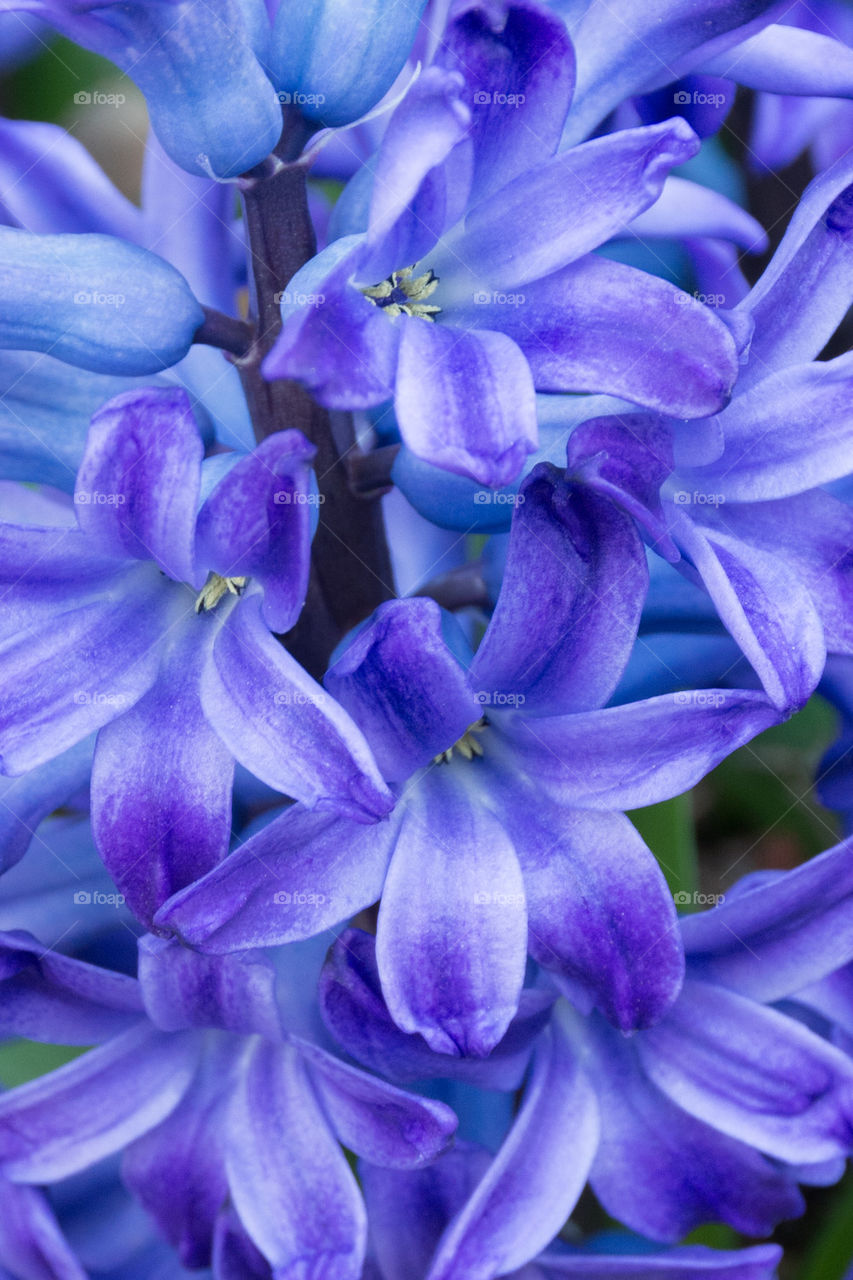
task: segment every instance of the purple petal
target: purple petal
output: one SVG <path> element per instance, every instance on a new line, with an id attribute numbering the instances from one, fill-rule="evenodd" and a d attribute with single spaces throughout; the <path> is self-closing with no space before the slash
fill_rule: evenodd
<path id="1" fill-rule="evenodd" d="M 281 1038 L 281 1024 L 275 989 L 276 969 L 268 955 L 251 952 L 240 956 L 212 957 L 198 954 L 174 941 L 145 935 L 139 942 L 139 980 L 146 1011 L 152 1022 L 163 1031 L 179 1031 L 194 1027 L 212 1027 L 245 1034 L 261 1034 L 270 1039 Z"/>
<path id="2" fill-rule="evenodd" d="M 199 1069 L 178 1106 L 162 1122 L 129 1146 L 122 1161 L 122 1180 L 155 1221 L 161 1233 L 178 1252 L 184 1267 L 193 1268 L 209 1266 L 216 1220 L 228 1194 L 222 1138 L 225 1100 L 233 1069 L 233 1048 L 224 1051 L 211 1048 L 201 1059 Z"/>
<path id="3" fill-rule="evenodd" d="M 734 46 L 762 28 L 790 6 L 780 0 L 705 0 L 700 11 L 692 0 L 624 0 L 616 16 L 609 0 L 591 0 L 589 4 L 572 5 L 568 14 L 569 28 L 578 55 L 578 77 L 575 97 L 563 144 L 583 138 L 614 108 L 626 98 L 677 80 L 721 51 Z"/>
<path id="4" fill-rule="evenodd" d="M 48 950 L 35 938 L 22 932 L 0 934 L 0 1031 L 5 1037 L 15 1036 L 37 1041 L 75 1045 L 93 1045 L 125 1031 L 139 1021 L 143 1011 L 137 984 L 133 978 L 68 958 Z"/>
<path id="5" fill-rule="evenodd" d="M 157 675 L 162 640 L 185 605 L 180 596 L 163 589 L 163 579 L 153 566 L 145 566 L 111 584 L 109 597 L 63 612 L 60 607 L 45 621 L 0 644 L 0 677 L 6 693 L 0 724 L 0 757 L 4 773 L 23 773 L 64 752 L 134 704 L 152 685 Z"/>
<path id="6" fill-rule="evenodd" d="M 303 669 L 263 624 L 259 598 L 255 595 L 238 602 L 225 621 L 201 676 L 201 698 L 205 716 L 238 761 L 271 787 L 308 805 L 332 806 L 362 821 L 384 815 L 390 806 L 388 794 L 363 737 L 346 713 Z"/>
<path id="7" fill-rule="evenodd" d="M 747 1145 L 723 1135 L 671 1103 L 641 1071 L 630 1042 L 602 1025 L 594 1040 L 595 1055 L 591 1065 L 599 1095 L 602 1124 L 601 1139 L 590 1176 L 591 1185 L 605 1209 L 636 1232 L 655 1240 L 675 1242 L 701 1223 L 724 1221 L 747 1236 L 766 1236 L 781 1219 L 799 1216 L 805 1205 L 792 1178 Z"/>
<path id="8" fill-rule="evenodd" d="M 165 151 L 153 132 L 146 139 L 142 170 L 143 244 L 179 269 L 199 300 L 228 314 L 236 314 L 235 292 L 238 285 L 238 263 L 245 250 L 242 228 L 236 220 L 232 185 L 192 174 L 180 168 Z M 220 357 L 218 396 L 222 389 L 223 370 Z M 208 409 L 221 414 L 220 406 L 207 405 Z"/>
<path id="9" fill-rule="evenodd" d="M 397 320 L 401 336 L 395 399 L 395 407 L 403 439 L 416 455 L 437 466 L 465 475 L 495 488 L 509 483 L 519 474 L 527 454 L 535 450 L 537 438 L 534 385 L 528 365 L 517 344 L 502 333 L 494 332 L 473 320 L 471 330 L 429 323 L 422 318 L 403 316 Z"/>
<path id="10" fill-rule="evenodd" d="M 139 919 L 147 925 L 160 906 L 177 891 L 197 880 L 219 863 L 228 851 L 231 829 L 231 794 L 235 761 L 205 718 L 200 701 L 198 668 L 203 661 L 208 619 L 192 617 L 179 626 L 176 641 L 164 658 L 154 687 L 123 715 L 104 727 L 98 737 L 92 776 L 92 823 L 95 842 L 107 869 Z"/>
<path id="11" fill-rule="evenodd" d="M 573 478 L 616 502 L 639 524 L 654 550 L 672 562 L 680 555 L 669 534 L 660 495 L 660 487 L 673 470 L 675 445 L 679 443 L 677 428 L 666 419 L 655 414 L 615 414 L 584 422 L 570 436 L 568 444 L 568 466 Z"/>
<path id="12" fill-rule="evenodd" d="M 759 281 L 734 312 L 752 320 L 756 329 L 749 350 L 749 361 L 739 380 L 742 390 L 777 370 L 815 359 L 846 314 L 853 286 L 853 156 L 848 155 L 814 180 L 806 190 L 793 215 L 781 243 Z"/>
<path id="13" fill-rule="evenodd" d="M 364 283 L 373 284 L 402 267 L 419 261 L 435 244 L 449 222 L 455 221 L 464 209 L 470 182 L 470 161 L 466 157 L 453 157 L 453 149 L 466 137 L 472 116 L 461 99 L 462 77 L 433 65 L 420 76 L 391 117 L 376 156 L 365 259 L 360 269 L 375 278 Z"/>
<path id="14" fill-rule="evenodd" d="M 704 70 L 714 75 L 731 76 L 744 86 L 780 95 L 787 94 L 822 98 L 853 97 L 853 51 L 839 40 L 801 27 L 773 23 L 730 50 L 704 63 Z"/>
<path id="15" fill-rule="evenodd" d="M 442 612 L 434 601 L 424 598 L 389 601 L 381 606 L 329 670 L 324 681 L 330 693 L 353 718 L 367 738 L 383 776 L 390 782 L 400 782 L 452 746 L 481 715 L 480 705 L 472 692 L 464 671 L 442 637 Z"/>
<path id="16" fill-rule="evenodd" d="M 545 991 L 523 990 L 518 1011 L 506 1034 L 487 1059 L 471 1059 L 433 1053 L 422 1036 L 403 1033 L 391 1019 L 382 993 L 375 955 L 375 938 L 356 929 L 348 929 L 340 936 L 321 975 L 319 998 L 324 1020 L 338 1043 L 362 1064 L 394 1081 L 411 1082 L 437 1076 L 462 1079 L 487 1088 L 513 1090 L 520 1085 L 533 1042 L 548 1021 L 554 996 Z"/>
<path id="17" fill-rule="evenodd" d="M 116 189 L 82 143 L 60 125 L 36 121 L 3 119 L 0 123 L 0 207 L 3 211 L 3 221 L 37 233 L 92 232 L 110 234 L 138 243 L 140 238 L 141 218 L 139 209 Z"/>
<path id="18" fill-rule="evenodd" d="M 556 273 L 611 238 L 658 198 L 670 169 L 690 159 L 699 149 L 699 140 L 684 120 L 677 117 L 662 124 L 614 133 L 565 151 L 534 170 L 527 170 L 494 195 L 474 206 L 465 218 L 465 233 L 452 250 L 472 273 L 506 291 Z"/>
<path id="19" fill-rule="evenodd" d="M 539 963 L 584 986 L 610 1021 L 625 1032 L 655 1024 L 677 996 L 684 973 L 684 961 L 674 902 L 658 863 L 627 818 L 620 814 L 538 809 L 531 792 L 516 809 L 517 821 L 512 831 L 521 863 L 528 900 L 530 952 Z"/>
<path id="20" fill-rule="evenodd" d="M 0 872 L 6 872 L 24 856 L 41 821 L 87 784 L 91 767 L 93 741 L 85 740 L 54 759 L 17 778 L 0 778 Z"/>
<path id="21" fill-rule="evenodd" d="M 197 1045 L 192 1035 L 164 1035 L 144 1025 L 121 1035 L 51 1073 L 0 1096 L 0 1163 L 5 1174 L 17 1181 L 48 1182 L 62 1179 L 113 1153 L 161 1121 L 179 1101 L 193 1075 Z"/>
<path id="22" fill-rule="evenodd" d="M 280 633 L 288 631 L 296 621 L 307 593 L 311 531 L 311 462 L 316 451 L 298 431 L 288 430 L 276 433 L 262 442 L 253 453 L 239 461 L 221 480 L 203 506 L 198 516 L 196 553 L 201 570 L 211 569 L 225 577 L 254 577 L 264 589 L 262 613 L 270 629 Z"/>
<path id="23" fill-rule="evenodd" d="M 154 561 L 169 576 L 179 581 L 194 581 L 193 539 L 203 446 L 187 394 L 182 389 L 166 390 L 148 388 L 119 395 L 95 414 L 75 486 L 75 502 L 80 526 L 101 550 L 116 555 Z"/>
<path id="24" fill-rule="evenodd" d="M 467 1143 L 458 1143 L 427 1168 L 411 1172 L 390 1171 L 366 1164 L 361 1164 L 359 1171 L 368 1208 L 372 1246 L 380 1264 L 382 1278 L 426 1275 L 436 1246 L 447 1223 L 467 1201 L 489 1168 L 490 1156 L 485 1150 Z"/>
<path id="25" fill-rule="evenodd" d="M 559 272 L 524 286 L 521 305 L 480 305 L 454 314 L 454 323 L 469 323 L 500 330 L 516 341 L 529 362 L 537 391 L 561 392 L 604 392 L 681 419 L 702 417 L 719 411 L 727 401 L 738 370 L 733 340 L 721 321 L 706 307 L 668 283 L 634 268 L 589 254 Z"/>
<path id="26" fill-rule="evenodd" d="M 559 1230 L 574 1207 L 584 1185 L 596 1149 L 599 1128 L 595 1094 L 566 1038 L 556 1027 L 542 1038 L 520 1111 L 497 1156 L 464 1207 L 444 1233 L 427 1280 L 447 1280 L 463 1274 L 467 1280 L 489 1280 L 497 1274 L 506 1274 L 530 1260 Z"/>
<path id="27" fill-rule="evenodd" d="M 853 1135 L 853 1066 L 847 1056 L 793 1019 L 711 984 L 687 980 L 681 997 L 664 1021 L 636 1040 L 639 1057 L 648 1076 L 674 1103 L 719 1130 L 780 1160 L 801 1163 L 824 1161 L 849 1152 Z"/>
<path id="28" fill-rule="evenodd" d="M 853 512 L 847 504 L 825 492 L 813 490 L 783 499 L 765 502 L 732 504 L 725 512 L 726 523 L 743 548 L 764 554 L 780 579 L 783 565 L 795 576 L 797 585 L 789 584 L 796 598 L 804 585 L 818 610 L 827 649 L 831 652 L 853 653 L 853 615 L 850 592 L 851 548 L 853 544 Z M 806 649 L 803 636 L 796 638 L 797 647 Z"/>
<path id="29" fill-rule="evenodd" d="M 43 1193 L 29 1186 L 17 1186 L 4 1180 L 2 1188 L 3 1202 L 3 1213 L 0 1219 L 0 1264 L 6 1275 L 22 1277 L 26 1280 L 86 1280 L 86 1275 L 63 1235 Z"/>
<path id="30" fill-rule="evenodd" d="M 435 1052 L 484 1056 L 500 1041 L 517 1009 L 524 976 L 527 932 L 522 875 L 511 842 L 478 793 L 476 778 L 470 784 L 463 771 L 476 769 L 473 761 L 434 766 L 418 783 L 404 802 L 404 817 L 383 892 L 377 931 L 377 959 L 385 998 L 395 1022 L 405 1031 L 420 1033 Z"/>
<path id="31" fill-rule="evenodd" d="M 270 1272 L 269 1264 L 248 1236 L 231 1204 L 221 1210 L 215 1228 L 213 1261 L 216 1280 L 269 1280 Z"/>
<path id="32" fill-rule="evenodd" d="M 290 1046 L 277 1046 L 259 1041 L 252 1046 L 230 1101 L 226 1145 L 227 1175 L 233 1203 L 249 1235 L 279 1274 L 333 1276 L 338 1280 L 359 1280 L 365 1247 L 366 1221 L 358 1187 L 315 1096 L 300 1053 Z"/>
<path id="33" fill-rule="evenodd" d="M 281 333 L 262 366 L 263 376 L 270 380 L 283 378 L 300 381 L 324 407 L 349 409 L 374 407 L 393 397 L 401 329 L 351 282 L 363 254 L 363 239 L 353 236 L 335 242 L 292 278 L 286 295 L 295 300 L 287 308 Z M 366 287 L 378 283 L 374 278 L 362 281 Z"/>
<path id="34" fill-rule="evenodd" d="M 654 204 L 632 221 L 626 232 L 642 241 L 648 238 L 710 237 L 716 240 L 727 240 L 750 253 L 762 253 L 768 248 L 768 238 L 760 223 L 731 199 L 719 192 L 680 177 L 669 176 L 664 183 L 661 194 Z"/>
<path id="35" fill-rule="evenodd" d="M 545 1280 L 563 1276 L 594 1280 L 700 1280 L 706 1276 L 726 1280 L 775 1280 L 782 1253 L 780 1246 L 771 1244 L 730 1251 L 707 1248 L 703 1246 L 689 1246 L 660 1253 L 644 1253 L 636 1256 L 556 1255 L 543 1254 L 535 1261 Z"/>
<path id="36" fill-rule="evenodd" d="M 296 805 L 233 852 L 218 868 L 163 906 L 155 919 L 158 928 L 174 930 L 189 943 L 216 954 L 257 946 L 270 946 L 314 936 L 376 902 L 382 891 L 387 866 L 399 825 L 399 814 L 374 824 L 361 824 L 326 812 L 308 811 Z"/>
<path id="37" fill-rule="evenodd" d="M 3 607 L 0 619 L 0 636 L 12 636 L 27 627 L 55 617 L 58 605 L 66 609 L 76 602 L 108 596 L 127 565 L 99 552 L 89 537 L 72 527 L 32 527 L 0 523 L 0 597 Z M 42 513 L 41 522 L 47 523 L 47 513 Z M 38 513 L 19 513 L 24 516 Z"/>
<path id="38" fill-rule="evenodd" d="M 302 1049 L 311 1068 L 311 1077 L 322 1105 L 340 1142 L 358 1155 L 374 1164 L 403 1169 L 415 1167 L 434 1159 L 451 1141 L 459 1123 L 452 1109 L 439 1102 L 417 1097 L 341 1061 L 330 1054 L 306 1044 Z"/>
<path id="39" fill-rule="evenodd" d="M 512 3 L 492 12 L 483 4 L 469 4 L 446 28 L 435 57 L 439 64 L 462 73 L 472 116 L 470 135 L 474 143 L 475 161 L 472 189 L 480 201 L 520 174 L 538 168 L 553 156 L 559 143 L 574 84 L 574 52 L 561 19 L 528 3 Z"/>
<path id="40" fill-rule="evenodd" d="M 761 501 L 787 497 L 847 475 L 853 470 L 853 358 L 847 354 L 831 361 L 822 361 L 781 370 L 755 384 L 751 390 L 736 398 L 718 420 L 724 432 L 725 450 L 710 467 L 682 472 L 685 483 L 715 491 L 724 501 Z"/>
<path id="41" fill-rule="evenodd" d="M 512 742 L 506 760 L 513 760 L 554 798 L 568 804 L 591 809 L 633 809 L 653 804 L 689 789 L 727 755 L 779 720 L 778 714 L 761 692 L 713 689 L 676 693 L 597 711 L 557 717 L 525 717 L 516 713 L 511 727 L 497 726 Z"/>
<path id="42" fill-rule="evenodd" d="M 158 1229 L 177 1251 L 183 1265 L 191 1269 L 209 1266 L 216 1220 L 228 1194 L 224 1165 L 223 1134 L 225 1105 L 233 1075 L 234 1047 L 223 1043 L 209 1048 L 202 1057 L 195 1076 L 177 1106 L 160 1124 L 138 1138 L 126 1149 L 121 1166 L 122 1180 L 156 1222 Z"/>
<path id="43" fill-rule="evenodd" d="M 755 1000 L 771 1003 L 782 999 L 853 961 L 853 915 L 848 904 L 853 893 L 853 851 L 847 841 L 775 879 L 752 888 L 749 884 L 711 910 L 689 916 L 681 921 L 682 934 L 692 969 L 702 978 L 721 984 Z"/>
<path id="44" fill-rule="evenodd" d="M 721 515 L 688 520 L 682 506 L 669 524 L 675 541 L 689 558 L 726 627 L 756 671 L 770 699 L 783 711 L 797 709 L 809 698 L 822 674 L 826 653 L 823 630 L 815 604 L 798 570 L 780 555 L 754 546 L 748 538 L 739 537 L 736 507 L 733 518 L 728 509 Z M 716 500 L 721 495 L 698 493 Z M 677 498 L 690 494 L 682 491 Z"/>
<path id="45" fill-rule="evenodd" d="M 569 483 L 552 466 L 539 465 L 520 489 L 500 595 L 492 619 L 471 667 L 470 682 L 482 704 L 523 706 L 525 714 L 587 710 L 605 704 L 618 683 L 634 643 L 648 580 L 644 550 L 633 521 L 610 502 Z"/>

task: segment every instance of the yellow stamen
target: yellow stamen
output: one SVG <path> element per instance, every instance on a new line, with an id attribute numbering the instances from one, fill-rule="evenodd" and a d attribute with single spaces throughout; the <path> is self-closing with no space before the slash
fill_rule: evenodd
<path id="1" fill-rule="evenodd" d="M 212 571 L 194 603 L 196 613 L 212 610 L 227 594 L 239 595 L 247 583 L 247 577 L 224 577 Z"/>
<path id="2" fill-rule="evenodd" d="M 393 273 L 383 281 L 375 285 L 362 288 L 362 293 L 389 316 L 404 314 L 432 322 L 435 314 L 439 313 L 441 308 L 426 301 L 437 289 L 439 281 L 431 269 L 416 278 L 412 278 L 414 267 L 407 267 Z"/>
<path id="3" fill-rule="evenodd" d="M 450 747 L 436 755 L 433 760 L 434 764 L 450 763 L 453 756 L 454 751 L 458 751 L 461 756 L 469 762 L 484 755 L 483 747 L 475 735 L 483 732 L 488 724 L 486 717 L 481 717 L 468 728 L 459 740 Z"/>

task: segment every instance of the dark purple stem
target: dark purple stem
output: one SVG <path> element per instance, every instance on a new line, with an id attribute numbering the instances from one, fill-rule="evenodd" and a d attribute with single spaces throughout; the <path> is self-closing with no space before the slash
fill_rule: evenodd
<path id="1" fill-rule="evenodd" d="M 194 335 L 193 343 L 211 346 L 222 350 L 236 357 L 243 357 L 247 355 L 254 340 L 254 328 L 245 321 L 227 315 L 212 308 L 204 307 L 205 320 Z"/>
<path id="2" fill-rule="evenodd" d="M 357 495 L 349 481 L 349 459 L 358 452 L 352 414 L 328 412 L 294 381 L 265 381 L 260 369 L 281 328 L 280 296 L 298 269 L 316 253 L 316 242 L 308 206 L 306 169 L 297 161 L 309 132 L 298 113 L 285 112 L 283 136 L 274 161 L 245 176 L 241 183 L 257 314 L 254 341 L 244 355 L 236 359 L 258 442 L 277 431 L 298 427 L 317 449 L 315 465 L 322 502 L 318 531 L 312 547 L 312 571 L 306 606 L 295 628 L 286 637 L 287 647 L 315 677 L 324 673 L 330 654 L 344 633 L 370 614 L 377 605 L 395 595 L 389 554 L 380 504 Z"/>
<path id="3" fill-rule="evenodd" d="M 478 560 L 467 564 L 432 579 L 414 594 L 434 599 L 442 608 L 452 611 L 474 606 L 488 611 L 491 603 L 481 564 Z"/>

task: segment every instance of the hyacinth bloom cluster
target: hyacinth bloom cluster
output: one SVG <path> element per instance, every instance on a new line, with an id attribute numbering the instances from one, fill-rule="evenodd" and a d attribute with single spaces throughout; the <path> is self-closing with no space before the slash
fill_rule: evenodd
<path id="1" fill-rule="evenodd" d="M 101 169 L 73 127 L 10 113 L 0 123 L 0 1272 L 1 1280 L 703 1280 L 843 1280 L 853 1243 L 819 1216 L 853 1153 L 853 846 L 850 841 L 853 620 L 853 367 L 846 347 L 853 294 L 853 33 L 843 4 L 769 0 L 499 0 L 0 0 L 0 67 L 13 86 L 68 58 L 81 111 L 96 105 L 92 54 L 126 87 L 128 174 Z M 763 803 L 746 764 L 816 714 L 815 689 L 841 713 L 821 744 L 819 838 L 756 856 L 802 797 Z M 747 204 L 743 173 L 805 167 L 772 217 Z M 695 788 L 702 824 L 698 866 L 684 797 Z"/>

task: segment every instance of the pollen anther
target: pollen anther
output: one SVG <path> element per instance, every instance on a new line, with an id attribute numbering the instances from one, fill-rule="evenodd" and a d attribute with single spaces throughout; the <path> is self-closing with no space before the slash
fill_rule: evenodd
<path id="1" fill-rule="evenodd" d="M 439 280 L 431 269 L 417 277 L 411 276 L 415 267 L 406 267 L 393 273 L 380 283 L 362 289 L 363 294 L 390 316 L 403 314 L 432 322 L 441 308 L 426 301 L 436 290 Z"/>
<path id="2" fill-rule="evenodd" d="M 195 601 L 195 613 L 212 610 L 227 594 L 240 595 L 247 582 L 247 577 L 224 577 L 212 571 Z"/>

